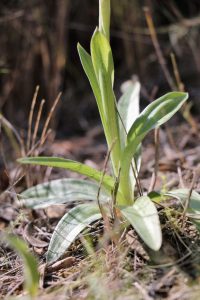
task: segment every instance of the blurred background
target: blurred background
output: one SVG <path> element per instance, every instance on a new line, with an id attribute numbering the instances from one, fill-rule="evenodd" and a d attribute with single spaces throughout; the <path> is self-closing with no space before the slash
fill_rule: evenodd
<path id="1" fill-rule="evenodd" d="M 89 44 L 91 36 L 98 23 L 98 0 L 0 0 L 0 112 L 14 125 L 18 128 L 27 129 L 27 121 L 33 96 L 36 86 L 40 86 L 38 98 L 40 102 L 44 97 L 46 101 L 43 117 L 46 116 L 59 92 L 62 91 L 62 97 L 55 114 L 51 126 L 60 138 L 83 134 L 93 125 L 98 124 L 99 120 L 96 104 L 86 77 L 82 69 L 77 52 L 77 42 L 80 42 L 89 52 Z M 123 81 L 130 79 L 133 75 L 137 75 L 142 84 L 142 105 L 147 105 L 152 98 L 157 97 L 166 92 L 177 88 L 171 56 L 174 52 L 180 76 L 185 88 L 190 94 L 190 98 L 193 104 L 192 111 L 197 115 L 200 111 L 199 105 L 200 87 L 199 83 L 200 69 L 200 0 L 195 0 L 112 0 L 112 19 L 111 40 L 116 70 L 115 92 L 118 97 L 120 93 L 120 86 Z M 153 42 L 146 20 L 147 16 L 153 21 L 157 35 Z M 149 13 L 143 8 L 148 7 Z"/>

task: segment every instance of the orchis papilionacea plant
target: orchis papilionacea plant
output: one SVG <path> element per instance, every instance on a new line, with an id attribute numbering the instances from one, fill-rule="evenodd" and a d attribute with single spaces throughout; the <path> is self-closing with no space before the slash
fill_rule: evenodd
<path id="1" fill-rule="evenodd" d="M 127 226 L 131 224 L 140 237 L 148 247 L 156 251 L 162 246 L 162 233 L 157 209 L 149 194 L 141 195 L 136 188 L 141 161 L 141 144 L 143 140 L 150 131 L 159 127 L 166 122 L 178 111 L 188 98 L 188 94 L 183 92 L 172 92 L 168 93 L 149 104 L 143 111 L 139 113 L 139 98 L 140 86 L 139 82 L 129 82 L 121 98 L 116 102 L 114 90 L 114 66 L 112 52 L 110 44 L 110 0 L 99 0 L 99 25 L 95 30 L 90 42 L 90 54 L 78 43 L 78 51 L 83 68 L 87 76 L 95 97 L 107 143 L 111 169 L 109 173 L 102 172 L 84 164 L 67 159 L 54 157 L 32 157 L 19 159 L 19 163 L 40 165 L 67 169 L 86 176 L 89 180 L 63 178 L 38 185 L 25 191 L 21 195 L 25 206 L 35 209 L 57 204 L 75 202 L 79 202 L 61 218 L 51 238 L 47 254 L 47 262 L 51 263 L 58 259 L 70 246 L 78 236 L 89 224 L 102 218 L 102 208 L 109 218 L 115 217 Z M 167 194 L 171 197 L 177 197 L 183 200 L 187 198 L 188 190 L 179 190 Z M 190 207 L 191 211 L 195 211 L 194 207 Z M 199 197 L 193 192 L 193 196 Z M 117 215 L 113 212 L 117 210 Z"/>

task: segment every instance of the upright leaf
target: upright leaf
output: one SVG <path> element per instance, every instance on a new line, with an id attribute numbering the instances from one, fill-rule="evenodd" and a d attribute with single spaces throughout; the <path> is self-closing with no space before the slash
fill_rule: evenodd
<path id="1" fill-rule="evenodd" d="M 21 205 L 34 209 L 38 209 L 45 208 L 51 205 L 61 204 L 68 203 L 76 201 L 90 200 L 97 201 L 97 197 L 99 186 L 95 183 L 87 181 L 80 179 L 57 179 L 59 180 L 54 180 L 32 187 L 21 193 L 20 197 L 20 201 Z M 110 197 L 102 188 L 99 197 L 99 202 L 108 202 Z"/>
<path id="2" fill-rule="evenodd" d="M 104 34 L 103 34 L 97 29 L 96 29 L 91 40 L 91 54 L 92 62 L 97 79 L 98 80 L 99 80 L 99 76 L 100 72 L 101 72 L 110 77 L 113 84 L 114 76 L 114 64 L 113 60 L 112 51 L 109 42 L 106 38 Z"/>
<path id="3" fill-rule="evenodd" d="M 131 161 L 137 150 L 138 146 L 149 131 L 160 126 L 171 118 L 180 108 L 187 99 L 188 95 L 187 93 L 177 92 L 172 92 L 163 96 L 156 100 L 146 107 L 135 121 L 132 126 L 128 134 L 127 141 L 127 145 L 122 155 L 121 160 L 121 176 L 120 189 L 127 200 L 127 203 L 130 203 L 130 192 L 129 194 L 130 187 L 127 187 L 127 185 L 129 174 L 129 170 Z"/>
<path id="4" fill-rule="evenodd" d="M 98 205 L 92 204 L 84 204 L 76 206 L 72 209 L 65 215 L 61 219 L 56 227 L 51 239 L 48 250 L 47 255 L 47 263 L 51 263 L 55 261 L 64 254 L 64 253 L 81 232 L 83 230 L 88 227 L 88 225 L 97 220 L 101 218 L 101 214 Z"/>
<path id="5" fill-rule="evenodd" d="M 162 236 L 159 218 L 157 210 L 155 206 L 148 196 L 143 196 L 139 198 L 138 198 L 132 206 L 121 208 L 121 212 L 123 215 L 129 222 L 134 228 L 143 241 L 145 242 L 148 247 L 156 251 L 161 247 L 162 241 Z"/>
<path id="6" fill-rule="evenodd" d="M 135 121 L 139 114 L 139 103 L 140 83 L 138 82 L 134 82 L 134 84 L 131 80 L 130 82 L 126 83 L 126 88 L 124 93 L 118 102 L 119 121 L 120 137 L 121 145 L 122 149 L 124 149 L 126 145 L 127 135 L 134 121 Z M 127 182 L 127 185 L 130 186 L 132 196 L 134 193 L 135 186 L 136 180 L 135 176 L 136 177 L 139 171 L 141 163 L 141 145 L 139 145 L 139 146 L 133 161 L 132 159 L 132 165 L 129 172 L 130 176 L 129 182 Z M 132 169 L 133 167 L 134 171 Z"/>
<path id="7" fill-rule="evenodd" d="M 119 120 L 120 136 L 122 147 L 124 148 L 126 143 L 127 135 L 132 125 L 139 115 L 139 98 L 140 88 L 140 84 L 137 80 L 137 82 L 130 82 L 127 87 L 124 93 L 118 102 L 118 109 L 120 116 Z"/>
<path id="8" fill-rule="evenodd" d="M 112 165 L 115 176 L 118 176 L 119 166 L 119 158 L 121 153 L 121 149 L 117 117 L 117 113 L 115 103 L 115 97 L 113 89 L 114 73 L 114 67 L 111 48 L 109 43 L 105 36 L 100 31 L 96 30 L 92 38 L 91 43 L 91 56 L 93 65 L 95 72 L 99 85 L 101 93 L 102 104 L 107 126 L 108 128 L 105 132 L 108 148 L 111 149 L 112 147 L 111 157 Z"/>
<path id="9" fill-rule="evenodd" d="M 95 97 L 97 102 L 98 108 L 102 122 L 103 127 L 105 132 L 107 129 L 107 124 L 105 119 L 105 115 L 103 109 L 101 96 L 101 92 L 99 86 L 94 69 L 92 62 L 91 57 L 79 43 L 77 47 L 79 55 L 79 56 L 84 70 L 88 78 Z"/>

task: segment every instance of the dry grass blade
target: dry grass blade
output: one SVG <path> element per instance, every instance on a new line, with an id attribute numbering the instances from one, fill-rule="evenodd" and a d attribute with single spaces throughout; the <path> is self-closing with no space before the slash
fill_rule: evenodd
<path id="1" fill-rule="evenodd" d="M 30 111 L 29 115 L 28 126 L 28 130 L 27 145 L 27 151 L 29 151 L 31 143 L 31 135 L 32 125 L 34 110 L 36 103 L 39 90 L 39 86 L 37 86 L 35 90 L 34 96 L 33 97 Z"/>
<path id="2" fill-rule="evenodd" d="M 150 192 L 154 190 L 156 183 L 158 170 L 159 168 L 159 128 L 157 128 L 156 130 L 155 128 L 155 133 L 154 137 L 155 143 L 155 164 L 153 172 L 151 181 L 148 192 L 150 193 Z"/>
<path id="3" fill-rule="evenodd" d="M 31 148 L 33 148 L 35 144 L 38 131 L 39 125 L 41 118 L 43 107 L 45 103 L 45 100 L 43 99 L 40 104 L 40 105 L 37 116 L 36 121 L 36 122 L 33 135 Z"/>
<path id="4" fill-rule="evenodd" d="M 198 134 L 198 125 L 194 118 L 193 117 L 190 111 L 191 105 L 191 103 L 187 103 L 189 104 L 184 104 L 181 110 L 183 114 L 183 115 L 186 120 L 191 126 L 194 132 L 194 133 Z M 182 81 L 181 80 L 180 74 L 174 53 L 171 53 L 171 58 L 173 69 L 173 70 L 177 85 L 179 91 L 184 92 L 184 85 Z"/>
<path id="5" fill-rule="evenodd" d="M 157 57 L 162 69 L 166 79 L 169 85 L 172 90 L 176 90 L 175 84 L 174 83 L 171 77 L 169 70 L 168 70 L 166 62 L 162 52 L 160 46 L 154 24 L 152 16 L 149 8 L 147 7 L 144 8 L 144 9 L 146 20 L 150 33 L 153 45 L 155 49 Z"/>
<path id="6" fill-rule="evenodd" d="M 174 53 L 171 53 L 171 58 L 173 69 L 174 75 L 176 80 L 177 86 L 179 91 L 184 92 L 184 85 L 182 81 L 181 80 L 180 74 L 178 68 L 176 60 Z"/>
<path id="7" fill-rule="evenodd" d="M 19 134 L 12 124 L 3 116 L 0 113 L 0 121 L 6 132 L 9 137 L 10 135 L 8 131 L 8 130 L 12 132 L 14 135 L 16 139 L 20 146 L 21 154 L 22 156 L 25 155 L 25 150 L 24 146 L 23 141 Z M 11 143 L 13 143 L 14 148 L 18 148 L 18 146 L 16 146 L 16 144 L 12 137 L 10 137 Z"/>
<path id="8" fill-rule="evenodd" d="M 45 140 L 45 138 L 49 124 L 53 114 L 58 103 L 61 97 L 62 93 L 60 92 L 55 100 L 49 113 L 47 117 L 46 121 L 44 125 L 44 129 L 43 129 L 41 137 L 40 146 L 42 146 L 44 144 Z"/>
<path id="9" fill-rule="evenodd" d="M 103 180 L 106 174 L 106 170 L 109 162 L 111 152 L 115 144 L 115 140 L 111 146 L 111 147 L 107 152 L 106 157 L 104 161 L 103 171 L 102 174 L 97 194 L 97 202 L 101 213 L 105 223 L 107 226 L 105 227 L 109 228 L 110 226 L 109 221 L 107 215 L 104 211 L 104 209 L 101 204 L 100 201 L 100 194 L 102 186 Z"/>
<path id="10" fill-rule="evenodd" d="M 188 199 L 187 197 L 186 202 L 185 204 L 183 213 L 182 218 L 183 218 L 182 220 L 182 224 L 184 223 L 186 214 L 187 211 L 189 206 L 190 200 L 194 187 L 196 180 L 197 182 L 198 175 L 197 177 L 197 172 L 194 171 L 192 180 L 188 195 Z"/>
<path id="11" fill-rule="evenodd" d="M 139 282 L 135 282 L 134 285 L 137 289 L 141 295 L 142 295 L 144 300 L 153 300 L 153 298 L 149 296 L 147 291 L 145 289 Z"/>

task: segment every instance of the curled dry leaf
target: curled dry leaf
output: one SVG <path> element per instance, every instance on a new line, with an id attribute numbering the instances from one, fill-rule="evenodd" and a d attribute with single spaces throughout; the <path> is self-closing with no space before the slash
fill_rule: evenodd
<path id="1" fill-rule="evenodd" d="M 40 288 L 43 288 L 45 275 L 48 273 L 50 273 L 58 271 L 62 269 L 70 268 L 74 264 L 76 260 L 75 257 L 71 257 L 73 256 L 62 259 L 56 262 L 51 265 L 49 265 L 46 263 L 39 266 L 40 281 L 39 284 Z"/>
<path id="2" fill-rule="evenodd" d="M 46 270 L 49 272 L 54 272 L 59 270 L 62 269 L 71 267 L 75 262 L 76 261 L 75 257 L 71 257 L 73 256 L 69 257 L 68 257 L 58 261 L 49 266 L 47 266 Z"/>
<path id="3" fill-rule="evenodd" d="M 32 246 L 38 248 L 43 248 L 48 246 L 48 243 L 39 239 L 34 237 L 34 230 L 33 223 L 31 222 L 29 222 L 25 227 L 24 229 L 23 236 L 26 241 Z"/>

